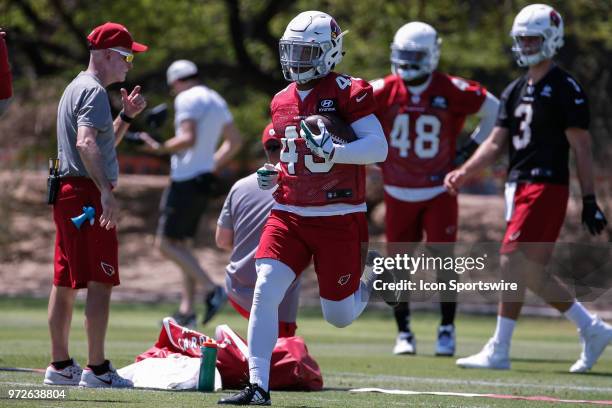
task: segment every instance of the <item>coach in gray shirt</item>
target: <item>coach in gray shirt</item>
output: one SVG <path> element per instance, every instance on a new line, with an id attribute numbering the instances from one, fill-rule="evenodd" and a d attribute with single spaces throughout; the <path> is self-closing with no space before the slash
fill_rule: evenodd
<path id="1" fill-rule="evenodd" d="M 78 385 L 86 387 L 108 387 L 121 388 L 133 386 L 132 382 L 119 376 L 105 357 L 104 346 L 112 287 L 119 284 L 118 246 L 116 226 L 118 218 L 118 204 L 112 192 L 118 178 L 118 165 L 115 147 L 120 142 L 132 119 L 147 106 L 138 86 L 130 93 L 121 88 L 123 110 L 113 122 L 106 88 L 111 84 L 124 81 L 127 73 L 132 67 L 134 53 L 146 51 L 147 46 L 134 42 L 126 27 L 115 23 L 107 23 L 95 28 L 87 38 L 90 49 L 90 60 L 87 70 L 79 74 L 65 89 L 58 107 L 57 135 L 61 182 L 53 210 L 53 216 L 57 231 L 55 246 L 54 279 L 49 301 L 48 318 L 51 341 L 52 362 L 46 370 L 44 383 L 50 385 Z M 88 357 L 87 366 L 84 370 L 70 357 L 68 345 L 73 305 L 77 290 L 87 288 L 85 323 L 88 342 Z M 78 224 L 71 221 L 91 206 L 95 214 L 93 219 Z"/>
<path id="2" fill-rule="evenodd" d="M 234 183 L 226 199 L 217 223 L 216 238 L 217 246 L 223 249 L 232 250 L 230 261 L 226 268 L 226 285 L 228 298 L 236 310 L 246 318 L 249 318 L 255 285 L 257 278 L 254 255 L 258 246 L 262 231 L 274 202 L 271 189 L 263 190 L 258 187 L 257 174 L 254 173 Z M 295 335 L 300 285 L 299 280 L 295 280 L 290 287 L 279 307 L 279 337 L 287 337 Z M 269 163 L 279 163 L 281 144 L 279 138 L 275 137 L 271 123 L 265 129 L 262 136 L 262 142 Z"/>

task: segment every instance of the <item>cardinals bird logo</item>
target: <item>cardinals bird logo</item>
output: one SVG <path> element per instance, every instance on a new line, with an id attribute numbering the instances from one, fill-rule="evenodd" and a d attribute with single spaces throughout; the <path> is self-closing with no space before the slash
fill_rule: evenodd
<path id="1" fill-rule="evenodd" d="M 559 27 L 561 23 L 561 20 L 559 15 L 556 11 L 552 10 L 550 13 L 550 17 L 551 25 L 556 26 L 554 27 Z"/>
<path id="2" fill-rule="evenodd" d="M 346 284 L 350 280 L 351 274 L 348 274 L 341 276 L 338 281 L 338 284 L 342 286 Z"/>

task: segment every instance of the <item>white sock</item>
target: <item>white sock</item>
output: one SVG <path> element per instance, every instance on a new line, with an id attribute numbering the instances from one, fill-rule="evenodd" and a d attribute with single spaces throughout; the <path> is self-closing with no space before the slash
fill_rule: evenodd
<path id="1" fill-rule="evenodd" d="M 583 330 L 589 326 L 592 323 L 593 317 L 579 301 L 575 301 L 571 307 L 564 313 L 565 317 L 566 317 L 574 323 L 578 329 Z"/>
<path id="2" fill-rule="evenodd" d="M 265 390 L 269 391 L 269 379 L 271 355 L 278 338 L 278 308 L 287 290 L 295 278 L 294 272 L 286 265 L 279 261 L 265 258 L 256 261 L 257 277 L 248 327 L 249 366 L 250 382 L 255 383 Z"/>
<path id="3" fill-rule="evenodd" d="M 254 357 L 249 357 L 248 362 L 249 366 L 250 382 L 258 385 L 265 390 L 268 391 L 269 382 L 270 362 L 270 358 Z"/>
<path id="4" fill-rule="evenodd" d="M 498 315 L 496 329 L 493 338 L 496 342 L 503 343 L 509 345 L 511 341 L 514 329 L 516 324 L 516 320 L 515 320 Z"/>

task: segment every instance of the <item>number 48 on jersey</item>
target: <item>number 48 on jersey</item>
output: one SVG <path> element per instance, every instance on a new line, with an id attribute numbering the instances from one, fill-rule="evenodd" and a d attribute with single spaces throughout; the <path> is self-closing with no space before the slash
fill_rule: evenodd
<path id="1" fill-rule="evenodd" d="M 409 156 L 411 147 L 416 155 L 416 156 L 422 159 L 428 159 L 436 156 L 439 149 L 439 138 L 441 126 L 440 120 L 435 115 L 419 115 L 414 124 L 414 132 L 416 135 L 413 146 L 410 139 L 410 114 L 406 113 L 396 115 L 390 135 L 390 143 L 391 147 L 399 149 L 399 153 L 400 157 L 405 158 Z"/>

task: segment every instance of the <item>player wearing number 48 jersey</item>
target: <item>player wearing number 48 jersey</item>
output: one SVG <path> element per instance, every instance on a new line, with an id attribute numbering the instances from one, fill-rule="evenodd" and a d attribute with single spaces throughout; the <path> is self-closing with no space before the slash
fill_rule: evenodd
<path id="1" fill-rule="evenodd" d="M 331 325 L 345 327 L 359 316 L 367 304 L 373 281 L 373 272 L 361 280 L 364 259 L 360 246 L 369 240 L 366 219 L 364 165 L 384 161 L 387 154 L 387 145 L 381 125 L 374 114 L 375 104 L 371 86 L 364 80 L 331 72 L 343 57 L 342 40 L 345 34 L 331 16 L 316 10 L 300 13 L 290 22 L 279 44 L 281 64 L 285 78 L 292 83 L 273 98 L 270 106 L 274 131 L 281 138 L 282 148 L 279 166 L 267 165 L 258 172 L 258 182 L 262 189 L 277 188 L 274 193 L 275 203 L 263 231 L 256 255 L 257 278 L 249 322 L 248 335 L 250 383 L 241 393 L 219 400 L 221 404 L 246 405 L 270 405 L 268 385 L 271 353 L 276 342 L 278 329 L 278 307 L 288 288 L 313 258 L 318 280 L 323 316 Z M 308 116 L 330 112 L 350 125 L 357 139 L 347 144 L 335 144 L 323 121 L 318 121 L 318 132 L 314 132 L 304 124 Z"/>
<path id="2" fill-rule="evenodd" d="M 381 164 L 385 193 L 387 242 L 420 242 L 425 232 L 427 243 L 452 243 L 456 241 L 458 211 L 457 198 L 447 193 L 443 183 L 444 175 L 453 169 L 457 160 L 465 160 L 485 138 L 493 127 L 499 101 L 479 83 L 451 76 L 436 70 L 440 52 L 440 40 L 434 28 L 422 22 L 411 22 L 401 27 L 395 35 L 391 48 L 392 75 L 372 82 L 378 106 L 377 115 L 381 121 L 390 146 L 387 161 Z M 441 305 L 442 320 L 438 330 L 437 355 L 453 355 L 455 350 L 454 321 L 456 306 L 456 292 L 443 293 Z M 400 303 L 394 310 L 399 332 L 393 352 L 397 354 L 415 354 L 416 340 L 410 329 L 410 311 L 408 303 Z M 473 114 L 480 118 L 480 123 L 457 157 L 456 142 L 467 116 Z M 447 281 L 456 274 L 438 271 L 438 280 Z M 445 245 L 444 252 L 452 252 L 452 245 Z"/>
<path id="3" fill-rule="evenodd" d="M 502 293 L 495 333 L 479 354 L 456 360 L 459 366 L 469 368 L 487 368 L 506 369 L 510 368 L 509 349 L 513 331 L 521 309 L 525 288 L 532 290 L 577 325 L 583 349 L 579 358 L 570 368 L 570 372 L 578 373 L 590 370 L 612 339 L 612 327 L 588 312 L 556 276 L 543 273 L 564 220 L 569 193 L 568 186 L 569 173 L 568 164 L 570 147 L 574 154 L 583 198 L 582 221 L 593 235 L 601 233 L 607 222 L 595 199 L 589 126 L 589 112 L 587 99 L 581 87 L 571 75 L 554 64 L 552 58 L 563 43 L 563 22 L 560 15 L 551 7 L 539 3 L 525 7 L 516 17 L 511 32 L 514 43 L 513 49 L 518 65 L 528 67 L 527 73 L 509 85 L 503 93 L 497 123 L 491 135 L 468 162 L 446 176 L 445 183 L 454 192 L 472 175 L 495 160 L 505 144 L 509 145 L 508 183 L 506 184 L 507 226 L 501 249 L 502 278 L 519 282 L 520 291 L 513 295 Z"/>

